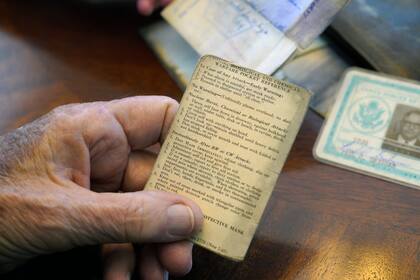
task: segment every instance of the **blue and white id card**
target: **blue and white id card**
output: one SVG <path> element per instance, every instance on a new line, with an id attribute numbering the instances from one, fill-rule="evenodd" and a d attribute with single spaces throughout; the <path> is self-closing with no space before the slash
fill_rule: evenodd
<path id="1" fill-rule="evenodd" d="M 331 111 L 314 148 L 314 157 L 320 161 L 401 184 L 420 189 L 420 84 L 413 81 L 404 80 L 364 70 L 353 68 L 345 74 L 338 93 L 336 102 Z"/>

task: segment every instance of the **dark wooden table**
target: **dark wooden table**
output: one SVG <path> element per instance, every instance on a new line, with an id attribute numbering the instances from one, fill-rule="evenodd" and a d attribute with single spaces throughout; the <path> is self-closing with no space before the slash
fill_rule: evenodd
<path id="1" fill-rule="evenodd" d="M 267 207 L 246 259 L 240 263 L 231 262 L 199 248 L 195 249 L 193 270 L 186 279 L 407 279 L 420 279 L 420 191 L 343 170 L 319 163 L 312 156 L 312 148 L 323 120 L 313 112 L 309 112 Z M 1 0 L 0 5 L 0 133 L 4 133 L 34 119 L 61 104 L 99 100 L 106 100 L 139 94 L 166 94 L 180 100 L 181 92 L 137 34 L 138 27 L 150 20 L 137 15 L 133 5 L 103 6 L 89 6 L 69 1 L 59 1 Z M 0 278 L 14 279 L 100 279 L 100 260 L 97 246 L 35 259 L 9 275 Z"/>

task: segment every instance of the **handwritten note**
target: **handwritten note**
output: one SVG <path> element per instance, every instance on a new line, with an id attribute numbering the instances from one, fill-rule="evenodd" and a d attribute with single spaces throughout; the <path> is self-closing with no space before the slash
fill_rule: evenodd
<path id="1" fill-rule="evenodd" d="M 304 11 L 298 21 L 286 31 L 286 36 L 296 42 L 300 47 L 305 48 L 310 45 L 313 40 L 321 34 L 324 29 L 330 24 L 335 16 L 350 0 L 312 0 L 311 2 Z M 287 1 L 285 0 L 281 1 L 278 2 Z"/>
<path id="2" fill-rule="evenodd" d="M 289 0 L 285 1 L 273 0 L 245 0 L 253 7 L 266 18 L 276 27 L 281 30 L 284 31 L 293 26 L 307 9 L 314 1 L 310 0 Z"/>
<path id="3" fill-rule="evenodd" d="M 333 18 L 337 13 L 350 0 L 246 0 L 249 4 L 267 19 L 277 28 L 286 34 L 286 36 L 295 41 L 300 47 L 305 48 L 330 24 Z"/>
<path id="4" fill-rule="evenodd" d="M 264 73 L 271 74 L 296 50 L 296 44 L 285 36 L 281 31 L 274 26 L 264 17 L 247 3 L 241 0 L 183 0 L 174 2 L 163 11 L 162 15 L 194 48 L 200 55 L 212 54 Z"/>
<path id="5" fill-rule="evenodd" d="M 200 55 L 211 54 L 270 75 L 281 66 L 293 53 L 297 47 L 305 48 L 328 26 L 334 15 L 350 0 L 176 0 L 162 12 L 163 16 Z"/>

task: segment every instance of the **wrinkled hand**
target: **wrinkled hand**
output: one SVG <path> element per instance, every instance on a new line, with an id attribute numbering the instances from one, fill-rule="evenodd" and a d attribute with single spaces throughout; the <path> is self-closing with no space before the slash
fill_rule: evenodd
<path id="1" fill-rule="evenodd" d="M 0 138 L 0 271 L 7 271 L 35 256 L 70 249 L 74 247 L 95 244 L 104 244 L 105 279 L 128 279 L 135 266 L 139 267 L 140 275 L 145 279 L 162 279 L 167 271 L 172 274 L 183 275 L 190 270 L 192 262 L 191 252 L 192 244 L 184 240 L 199 230 L 202 222 L 202 214 L 198 206 L 191 201 L 178 195 L 160 192 L 141 191 L 145 184 L 153 166 L 156 155 L 144 149 L 164 140 L 178 107 L 177 101 L 164 97 L 149 96 L 128 98 L 114 101 L 70 105 L 59 107 L 40 119 Z M 140 251 L 136 253 L 132 244 L 142 244 Z"/>
<path id="2" fill-rule="evenodd" d="M 150 15 L 156 8 L 160 7 L 165 6 L 171 2 L 173 0 L 137 0 L 137 6 L 140 13 L 144 15 Z"/>

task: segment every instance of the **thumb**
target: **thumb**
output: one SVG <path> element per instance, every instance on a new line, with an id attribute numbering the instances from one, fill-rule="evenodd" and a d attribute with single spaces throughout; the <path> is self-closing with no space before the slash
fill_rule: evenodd
<path id="1" fill-rule="evenodd" d="M 140 243 L 163 242 L 171 242 L 185 239 L 189 237 L 200 230 L 203 220 L 203 216 L 201 210 L 195 203 L 188 199 L 178 195 L 169 193 L 152 191 L 143 191 L 131 193 L 91 193 L 93 198 L 78 203 L 76 211 L 77 215 L 74 219 L 77 224 L 77 231 L 73 226 L 71 232 L 76 235 L 70 238 L 76 241 L 77 246 L 108 243 Z"/>

